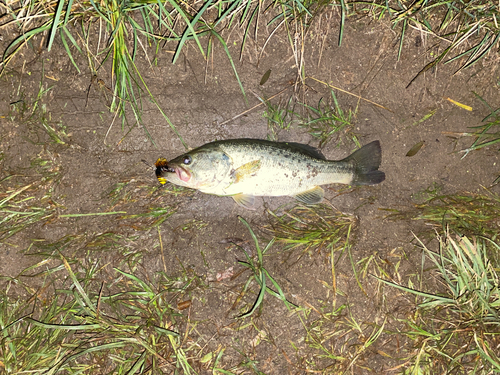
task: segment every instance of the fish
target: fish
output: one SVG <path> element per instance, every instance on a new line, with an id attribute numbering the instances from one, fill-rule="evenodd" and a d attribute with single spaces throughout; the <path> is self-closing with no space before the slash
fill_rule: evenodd
<path id="1" fill-rule="evenodd" d="M 236 203 L 248 209 L 253 209 L 256 196 L 290 196 L 303 203 L 309 205 L 320 203 L 323 199 L 325 194 L 321 186 L 337 183 L 351 185 L 372 185 L 380 183 L 385 180 L 385 173 L 379 170 L 382 154 L 379 140 L 367 144 L 342 160 L 327 160 L 321 152 L 312 146 L 291 142 L 278 142 L 245 138 L 214 141 L 185 153 L 168 162 L 165 158 L 159 158 L 155 164 L 155 174 L 161 184 L 169 183 L 198 190 L 204 193 L 232 197 Z"/>

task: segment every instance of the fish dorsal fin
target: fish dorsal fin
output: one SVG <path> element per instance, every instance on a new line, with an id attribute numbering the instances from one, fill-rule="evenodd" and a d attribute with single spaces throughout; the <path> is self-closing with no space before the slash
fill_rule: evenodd
<path id="1" fill-rule="evenodd" d="M 237 183 L 257 172 L 260 169 L 261 165 L 261 161 L 259 160 L 254 160 L 252 161 L 242 165 L 233 172 L 234 179 L 234 183 Z"/>
<path id="2" fill-rule="evenodd" d="M 300 152 L 307 155 L 317 159 L 326 160 L 327 160 L 320 150 L 312 146 L 304 144 L 293 142 L 283 142 L 281 143 L 295 149 Z"/>
<path id="3" fill-rule="evenodd" d="M 324 191 L 321 187 L 317 186 L 316 186 L 311 189 L 305 191 L 294 195 L 295 199 L 296 199 L 306 204 L 315 204 L 320 203 L 323 199 L 324 195 Z"/>
<path id="4" fill-rule="evenodd" d="M 237 204 L 247 209 L 254 210 L 255 210 L 254 206 L 255 202 L 255 196 L 240 193 L 240 194 L 233 195 L 232 197 Z"/>

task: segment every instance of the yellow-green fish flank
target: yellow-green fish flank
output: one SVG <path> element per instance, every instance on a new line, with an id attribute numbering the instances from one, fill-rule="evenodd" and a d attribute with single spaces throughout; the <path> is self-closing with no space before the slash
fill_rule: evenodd
<path id="1" fill-rule="evenodd" d="M 371 142 L 341 161 L 326 160 L 319 151 L 310 146 L 288 142 L 276 142 L 254 139 L 236 139 L 211 142 L 184 154 L 168 162 L 164 159 L 158 159 L 156 166 L 156 175 L 161 183 L 168 181 L 174 184 L 199 190 L 205 193 L 231 197 L 239 204 L 247 208 L 252 208 L 256 196 L 292 196 L 306 204 L 318 204 L 323 198 L 325 191 L 319 186 L 336 183 L 355 185 L 368 185 L 380 183 L 385 179 L 385 174 L 378 170 L 381 162 L 381 150 L 379 141 Z"/>

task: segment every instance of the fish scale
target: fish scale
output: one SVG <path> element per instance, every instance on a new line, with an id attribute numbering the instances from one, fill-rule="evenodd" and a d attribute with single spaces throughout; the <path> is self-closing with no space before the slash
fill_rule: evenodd
<path id="1" fill-rule="evenodd" d="M 298 154 L 294 146 L 284 143 L 270 143 L 254 147 L 247 145 L 239 149 L 240 144 L 222 144 L 221 149 L 233 160 L 233 168 L 236 170 L 252 160 L 260 160 L 261 168 L 239 184 L 230 184 L 230 177 L 220 184 L 216 190 L 204 192 L 220 195 L 233 195 L 243 192 L 257 196 L 273 196 L 294 195 L 317 185 L 330 184 L 336 182 L 349 183 L 353 174 L 348 170 L 353 167 L 348 163 L 338 162 L 334 165 L 327 161 L 317 159 L 307 154 Z"/>
<path id="2" fill-rule="evenodd" d="M 307 204 L 319 203 L 323 198 L 325 191 L 319 186 L 336 183 L 359 185 L 367 185 L 381 183 L 385 178 L 385 174 L 378 170 L 381 160 L 381 150 L 379 141 L 371 142 L 344 159 L 338 161 L 326 160 L 318 150 L 306 145 L 289 142 L 275 142 L 252 139 L 237 139 L 212 142 L 195 149 L 168 162 L 157 163 L 156 174 L 161 183 L 167 181 L 175 184 L 200 190 L 201 192 L 223 196 L 230 196 L 239 204 L 247 208 L 252 208 L 256 196 L 292 196 Z"/>

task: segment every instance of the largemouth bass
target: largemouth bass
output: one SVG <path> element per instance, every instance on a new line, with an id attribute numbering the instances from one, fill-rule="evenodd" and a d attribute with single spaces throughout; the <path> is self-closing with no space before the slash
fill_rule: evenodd
<path id="1" fill-rule="evenodd" d="M 256 196 L 291 196 L 306 204 L 315 204 L 321 202 L 324 196 L 324 190 L 319 186 L 336 183 L 355 185 L 369 185 L 381 183 L 385 178 L 384 172 L 378 170 L 381 162 L 381 150 L 379 141 L 374 141 L 364 146 L 346 158 L 338 161 L 327 160 L 319 151 L 311 146 L 288 142 L 276 142 L 254 139 L 236 139 L 211 142 L 181 155 L 168 162 L 161 158 L 155 163 L 157 179 L 163 184 L 168 181 L 176 185 L 200 190 L 200 192 L 222 196 L 231 196 L 240 206 L 252 209 Z"/>

